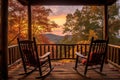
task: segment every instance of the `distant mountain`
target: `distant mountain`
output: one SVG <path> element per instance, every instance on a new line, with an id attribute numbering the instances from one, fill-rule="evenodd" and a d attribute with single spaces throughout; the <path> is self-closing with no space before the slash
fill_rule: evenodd
<path id="1" fill-rule="evenodd" d="M 48 33 L 50 34 L 46 33 L 48 34 L 42 34 L 45 36 L 51 41 L 57 44 L 65 37 L 63 36 L 52 34 Z"/>
<path id="2" fill-rule="evenodd" d="M 120 38 L 120 35 L 116 35 L 117 38 Z"/>

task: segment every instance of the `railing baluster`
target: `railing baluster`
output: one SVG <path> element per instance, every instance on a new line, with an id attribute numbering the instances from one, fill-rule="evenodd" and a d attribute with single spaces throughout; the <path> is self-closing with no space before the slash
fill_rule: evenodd
<path id="1" fill-rule="evenodd" d="M 115 55 L 114 60 L 114 61 L 116 64 L 118 59 L 117 56 L 117 48 L 115 48 L 115 52 L 114 57 Z"/>
<path id="2" fill-rule="evenodd" d="M 46 53 L 46 48 L 45 50 L 46 45 L 44 45 L 44 53 Z"/>
<path id="3" fill-rule="evenodd" d="M 74 45 L 72 45 L 72 57 L 74 60 L 74 54 L 75 56 L 74 51 Z"/>
<path id="4" fill-rule="evenodd" d="M 68 58 L 70 58 L 70 45 L 68 45 Z"/>
<path id="5" fill-rule="evenodd" d="M 7 50 L 9 51 L 8 58 L 9 62 L 8 60 L 8 65 L 12 64 L 11 63 L 11 56 L 10 58 L 11 54 L 11 49 Z"/>
<path id="6" fill-rule="evenodd" d="M 60 58 L 61 60 L 63 55 L 62 54 L 62 45 L 60 45 Z"/>
<path id="7" fill-rule="evenodd" d="M 113 50 L 111 46 L 110 48 L 111 52 L 110 53 L 110 59 L 112 62 L 112 56 Z"/>
<path id="8" fill-rule="evenodd" d="M 116 63 L 119 64 L 119 50 L 120 49 L 116 48 L 116 56 L 117 58 Z"/>
<path id="9" fill-rule="evenodd" d="M 118 50 L 118 65 L 120 65 L 120 47 Z"/>
<path id="10" fill-rule="evenodd" d="M 59 59 L 58 52 L 58 45 L 56 45 L 56 58 Z"/>
<path id="11" fill-rule="evenodd" d="M 83 53 L 83 49 L 81 44 L 80 49 L 82 55 Z"/>
<path id="12" fill-rule="evenodd" d="M 52 45 L 52 57 L 54 60 L 54 47 L 53 46 L 55 45 Z"/>
<path id="13" fill-rule="evenodd" d="M 11 63 L 13 63 L 14 59 L 13 55 L 14 51 L 13 53 L 13 47 L 12 50 L 11 54 L 12 58 Z"/>
<path id="14" fill-rule="evenodd" d="M 50 45 L 48 45 L 48 52 L 50 52 Z"/>
<path id="15" fill-rule="evenodd" d="M 64 55 L 65 53 L 64 57 L 65 59 L 66 55 L 66 46 L 64 44 Z"/>

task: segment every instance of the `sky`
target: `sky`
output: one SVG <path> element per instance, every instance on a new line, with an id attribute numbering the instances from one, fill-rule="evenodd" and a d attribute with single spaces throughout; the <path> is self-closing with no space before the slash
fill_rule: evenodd
<path id="1" fill-rule="evenodd" d="M 59 25 L 63 26 L 64 22 L 65 24 L 66 19 L 66 15 L 64 14 L 60 14 L 62 15 L 53 15 L 48 18 L 52 21 L 56 21 L 54 22 L 57 23 Z"/>
<path id="2" fill-rule="evenodd" d="M 46 6 L 44 7 L 49 8 L 53 11 L 52 12 L 49 17 L 49 18 L 57 23 L 57 24 L 62 25 L 64 24 L 66 20 L 66 16 L 68 13 L 72 13 L 75 12 L 76 8 L 77 9 L 81 10 L 82 6 Z"/>
<path id="3" fill-rule="evenodd" d="M 44 7 L 49 8 L 54 12 L 50 14 L 49 18 L 57 23 L 57 24 L 62 25 L 64 24 L 66 19 L 66 15 L 69 13 L 71 13 L 75 12 L 76 8 L 77 9 L 81 10 L 82 8 L 82 6 L 74 6 L 76 5 L 67 6 L 69 5 L 65 6 L 61 6 L 63 5 L 57 6 L 53 6 L 55 5 L 51 6 L 53 5 L 49 6 L 46 6 Z M 120 0 L 116 0 L 118 1 L 116 3 L 120 5 Z"/>
<path id="4" fill-rule="evenodd" d="M 58 25 L 63 26 L 64 22 L 65 24 L 66 19 L 66 15 L 69 13 L 74 13 L 76 9 L 77 9 L 81 10 L 82 8 L 82 6 L 46 6 L 44 7 L 49 8 L 53 11 L 52 12 L 49 17 L 50 20 L 53 21 L 58 24 Z M 58 28 L 54 28 L 53 31 L 53 32 L 50 33 L 63 36 L 66 35 L 61 32 L 63 31 L 62 27 Z"/>

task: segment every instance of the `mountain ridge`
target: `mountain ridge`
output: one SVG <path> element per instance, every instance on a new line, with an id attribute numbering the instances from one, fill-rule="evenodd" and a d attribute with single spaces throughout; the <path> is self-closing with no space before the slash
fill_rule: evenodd
<path id="1" fill-rule="evenodd" d="M 49 39 L 51 41 L 57 44 L 57 43 L 61 43 L 59 42 L 65 37 L 63 36 L 50 33 L 45 33 L 47 34 L 41 34 L 43 35 Z"/>

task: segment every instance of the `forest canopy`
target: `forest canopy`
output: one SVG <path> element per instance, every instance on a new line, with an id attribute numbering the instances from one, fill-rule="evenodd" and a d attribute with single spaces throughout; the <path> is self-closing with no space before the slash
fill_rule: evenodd
<path id="1" fill-rule="evenodd" d="M 103 15 L 104 7 L 96 6 L 83 6 L 82 10 L 80 10 L 76 9 L 76 10 L 73 14 L 71 13 L 67 14 L 66 19 L 66 23 L 64 25 L 64 29 L 63 33 L 70 33 L 72 36 L 72 38 L 66 37 L 64 38 L 63 42 L 68 43 L 68 42 L 71 43 L 77 43 L 75 42 L 79 43 L 80 41 L 84 42 L 83 41 L 89 40 L 92 38 L 90 37 L 101 38 L 102 40 L 103 36 L 103 33 L 104 19 Z M 118 44 L 119 41 L 120 43 L 120 38 L 116 37 L 120 34 L 119 32 L 120 28 L 120 18 L 119 14 L 118 10 L 119 12 L 119 7 L 115 4 L 111 6 L 108 9 L 108 13 L 109 17 L 108 22 L 108 29 L 110 41 L 110 43 L 115 44 L 119 45 Z"/>
<path id="2" fill-rule="evenodd" d="M 67 34 L 66 36 L 65 34 L 63 41 L 62 39 L 61 43 L 79 43 L 88 41 L 92 38 L 91 37 L 99 38 L 103 38 L 103 25 L 104 27 L 103 14 L 104 8 L 101 6 L 83 6 L 81 10 L 77 9 L 72 13 L 68 13 L 66 16 L 66 21 L 63 27 L 64 27 L 63 33 Z M 8 12 L 9 10 L 8 27 L 9 27 L 8 32 L 8 45 L 11 45 L 16 44 L 16 38 L 18 37 L 24 39 L 28 37 L 28 21 L 27 6 L 24 6 L 20 4 L 17 0 L 9 0 L 9 7 Z M 32 13 L 32 36 L 34 36 L 36 37 L 38 42 L 43 43 L 54 43 L 50 41 L 43 35 L 42 34 L 46 32 L 51 32 L 52 30 L 52 28 L 61 27 L 53 21 L 52 21 L 48 18 L 52 12 L 52 10 L 51 9 L 47 9 L 43 6 L 33 6 L 31 7 Z M 120 42 L 120 23 L 119 8 L 116 4 L 113 5 L 108 7 L 108 14 L 109 18 L 108 23 L 108 29 L 110 41 L 111 44 L 115 44 L 120 45 L 120 44 L 117 43 Z M 69 35 L 70 33 L 70 37 Z"/>
<path id="3" fill-rule="evenodd" d="M 18 1 L 17 3 L 17 0 L 9 0 L 9 10 L 8 8 L 9 12 L 8 25 L 9 26 L 8 33 L 9 34 L 8 37 L 8 45 L 16 44 L 16 38 L 18 37 L 23 39 L 24 37 L 24 39 L 27 38 L 28 24 L 27 6 L 25 6 L 21 5 Z M 48 31 L 50 32 L 52 28 L 56 27 L 60 27 L 53 21 L 50 21 L 50 19 L 48 19 L 49 14 L 53 12 L 49 9 L 47 9 L 43 6 L 32 6 L 31 10 L 32 12 L 32 36 L 37 37 L 35 38 L 39 38 L 37 39 L 38 41 L 40 37 L 41 39 L 41 34 L 45 32 L 49 32 Z"/>

